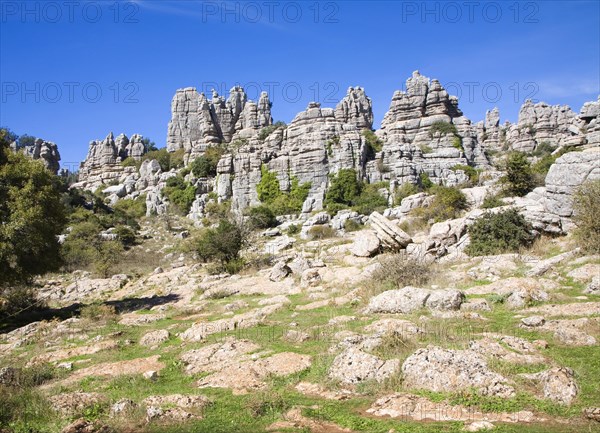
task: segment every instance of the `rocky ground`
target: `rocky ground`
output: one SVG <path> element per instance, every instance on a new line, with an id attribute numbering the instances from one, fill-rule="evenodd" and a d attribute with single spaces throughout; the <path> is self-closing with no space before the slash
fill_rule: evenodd
<path id="1" fill-rule="evenodd" d="M 40 294 L 52 307 L 39 320 L 10 327 L 4 322 L 0 342 L 0 384 L 16 385 L 28 371 L 44 372 L 31 391 L 38 401 L 37 412 L 24 414 L 22 423 L 7 431 L 82 432 L 138 431 L 161 432 L 442 432 L 490 430 L 502 432 L 600 432 L 600 257 L 580 255 L 569 237 L 543 238 L 523 253 L 450 260 L 430 265 L 431 279 L 421 287 L 384 285 L 371 277 L 387 254 L 369 257 L 373 234 L 369 228 L 316 242 L 294 237 L 256 235 L 250 250 L 278 252 L 240 275 L 209 275 L 209 268 L 181 251 L 185 236 L 148 223 L 141 229 L 146 239 L 135 249 L 160 258 L 160 268 L 134 276 L 120 275 L 98 280 L 83 271 L 42 280 Z"/>

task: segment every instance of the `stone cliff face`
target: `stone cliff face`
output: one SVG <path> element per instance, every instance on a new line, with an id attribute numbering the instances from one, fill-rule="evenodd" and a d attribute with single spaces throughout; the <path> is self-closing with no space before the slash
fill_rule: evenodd
<path id="1" fill-rule="evenodd" d="M 172 151 L 185 148 L 186 161 L 190 161 L 201 155 L 209 145 L 224 143 L 230 143 L 236 134 L 243 136 L 252 135 L 253 131 L 272 124 L 271 111 L 271 103 L 266 92 L 262 93 L 258 102 L 248 101 L 246 93 L 241 87 L 235 87 L 230 90 L 230 94 L 227 100 L 214 91 L 210 100 L 202 93 L 198 93 L 195 88 L 187 88 L 178 90 L 172 101 L 171 107 L 172 117 L 168 127 L 167 142 L 167 150 Z"/>
<path id="2" fill-rule="evenodd" d="M 233 87 L 227 100 L 213 91 L 211 99 L 191 88 L 177 90 L 172 102 L 172 116 L 168 126 L 167 149 L 172 152 L 183 149 L 187 165 L 213 145 L 223 147 L 227 150 L 218 162 L 216 178 L 198 179 L 189 174 L 185 177 L 197 187 L 197 196 L 188 217 L 199 221 L 204 215 L 204 206 L 217 195 L 219 201 L 231 200 L 232 210 L 239 212 L 250 206 L 259 205 L 257 186 L 261 179 L 261 166 L 275 173 L 282 190 L 289 191 L 293 179 L 312 185 L 302 210 L 304 214 L 322 209 L 331 176 L 342 169 L 353 168 L 360 179 L 369 182 L 389 182 L 389 194 L 404 183 L 418 183 L 425 173 L 434 184 L 459 185 L 468 181 L 468 175 L 456 165 L 468 165 L 478 169 L 491 169 L 486 150 L 532 152 L 543 142 L 555 146 L 577 146 L 592 147 L 600 145 L 600 101 L 586 103 L 578 115 L 568 107 L 527 101 L 521 109 L 517 123 L 500 125 L 500 112 L 496 109 L 486 112 L 485 121 L 474 124 L 462 114 L 456 97 L 450 96 L 438 80 L 426 78 L 417 71 L 406 81 L 406 91 L 396 91 L 379 130 L 374 132 L 383 145 L 374 147 L 365 137 L 365 130 L 373 130 L 373 103 L 361 87 L 351 87 L 335 108 L 326 108 L 313 101 L 287 125 L 273 124 L 270 99 L 264 91 L 257 102 L 250 101 L 242 88 Z M 156 162 L 145 161 L 138 173 L 134 167 L 124 167 L 119 163 L 127 157 L 139 159 L 146 151 L 140 135 L 113 137 L 112 133 L 103 141 L 91 141 L 89 153 L 80 170 L 80 187 L 90 189 L 116 182 L 123 188 L 111 187 L 111 200 L 145 194 L 149 213 L 162 213 L 167 209 L 160 192 L 167 178 L 176 175 L 175 170 L 163 174 Z M 549 176 L 548 191 L 536 191 L 552 201 L 560 182 Z M 560 212 L 551 215 L 564 217 Z"/>
<path id="3" fill-rule="evenodd" d="M 36 138 L 33 144 L 23 147 L 22 150 L 26 155 L 35 160 L 41 160 L 50 171 L 56 174 L 60 167 L 60 156 L 57 145 L 55 143 L 46 141 L 40 138 Z M 12 143 L 11 147 L 16 150 L 16 143 Z"/>
<path id="4" fill-rule="evenodd" d="M 392 188 L 407 182 L 416 183 L 421 173 L 426 173 L 432 181 L 451 185 L 465 181 L 464 173 L 451 170 L 456 165 L 469 165 L 480 168 L 485 168 L 489 165 L 482 148 L 477 141 L 476 129 L 459 109 L 457 98 L 449 95 L 437 80 L 431 80 L 415 71 L 406 83 L 406 91 L 395 91 L 389 110 L 385 115 L 377 134 L 384 142 L 382 161 L 387 173 L 381 173 L 381 179 L 391 181 Z M 369 178 L 377 178 L 380 174 L 371 172 Z M 450 123 L 448 128 L 438 128 Z"/>
<path id="5" fill-rule="evenodd" d="M 146 145 L 143 142 L 143 137 L 138 134 L 132 135 L 130 139 L 125 135 L 121 134 L 115 138 L 111 131 L 104 140 L 94 140 L 90 142 L 87 157 L 81 164 L 79 172 L 79 177 L 77 186 L 85 189 L 94 190 L 101 186 L 120 180 L 121 176 L 125 173 L 130 174 L 136 171 L 134 167 L 122 167 L 121 162 L 128 158 L 132 158 L 138 161 L 147 151 Z"/>
<path id="6" fill-rule="evenodd" d="M 542 102 L 536 103 L 527 100 L 520 109 L 518 120 L 516 124 L 507 123 L 503 125 L 500 124 L 500 115 L 497 108 L 486 113 L 485 121 L 477 123 L 477 138 L 486 149 L 499 150 L 512 150 L 524 152 L 533 152 L 542 142 L 554 147 L 596 146 L 600 144 L 600 102 L 587 102 L 582 108 L 579 115 L 566 106 L 556 105 L 552 106 Z"/>

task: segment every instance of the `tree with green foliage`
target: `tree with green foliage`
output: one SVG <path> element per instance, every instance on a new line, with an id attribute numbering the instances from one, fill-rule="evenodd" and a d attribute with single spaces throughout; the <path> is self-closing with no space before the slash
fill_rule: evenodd
<path id="1" fill-rule="evenodd" d="M 258 197 L 260 201 L 267 204 L 271 203 L 281 194 L 280 185 L 275 172 L 270 172 L 266 164 L 261 165 L 261 179 L 257 185 L 257 189 Z"/>
<path id="2" fill-rule="evenodd" d="M 237 224 L 227 219 L 221 219 L 217 227 L 204 229 L 196 240 L 196 250 L 200 258 L 205 261 L 214 260 L 221 262 L 223 265 L 239 258 L 239 254 L 245 243 L 245 239 L 244 230 Z"/>
<path id="3" fill-rule="evenodd" d="M 508 155 L 505 165 L 506 174 L 501 180 L 504 185 L 504 193 L 510 196 L 523 196 L 532 190 L 535 185 L 535 178 L 528 160 L 526 154 L 519 152 L 513 152 Z"/>
<path id="4" fill-rule="evenodd" d="M 209 146 L 206 150 L 203 155 L 195 159 L 190 166 L 192 172 L 194 176 L 202 178 L 205 177 L 212 177 L 216 176 L 218 163 L 221 157 L 227 151 L 221 147 Z"/>
<path id="5" fill-rule="evenodd" d="M 251 207 L 247 212 L 249 219 L 250 226 L 255 229 L 265 229 L 275 227 L 278 223 L 275 215 L 268 205 L 261 205 L 259 206 Z"/>
<path id="6" fill-rule="evenodd" d="M 0 132 L 0 286 L 26 282 L 33 276 L 57 269 L 60 264 L 59 257 L 59 245 L 57 237 L 62 232 L 66 219 L 60 191 L 60 180 L 46 169 L 41 161 L 34 161 L 22 154 L 13 152 L 7 138 L 9 134 L 5 129 Z"/>
<path id="7" fill-rule="evenodd" d="M 470 236 L 470 243 L 465 250 L 471 256 L 492 255 L 508 252 L 517 252 L 519 248 L 528 246 L 533 242 L 532 227 L 518 211 L 514 209 L 496 213 L 488 212 L 478 219 L 467 229 Z"/>
<path id="8" fill-rule="evenodd" d="M 369 129 L 365 129 L 361 131 L 368 149 L 368 153 L 371 158 L 375 157 L 375 154 L 383 149 L 383 141 L 377 137 L 373 131 Z"/>
<path id="9" fill-rule="evenodd" d="M 170 202 L 175 205 L 180 212 L 184 215 L 188 213 L 196 197 L 196 187 L 189 183 L 179 176 L 175 176 L 167 179 L 166 185 L 163 189 L 163 192 Z"/>
<path id="10" fill-rule="evenodd" d="M 353 169 L 341 169 L 336 175 L 331 178 L 331 183 L 326 195 L 325 205 L 328 206 L 335 204 L 347 206 L 351 206 L 356 198 L 360 195 L 362 188 L 361 182 L 357 178 L 357 172 Z"/>

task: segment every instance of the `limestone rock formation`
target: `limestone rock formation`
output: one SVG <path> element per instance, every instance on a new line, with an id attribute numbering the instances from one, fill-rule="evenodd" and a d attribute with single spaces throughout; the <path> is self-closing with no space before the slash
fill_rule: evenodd
<path id="1" fill-rule="evenodd" d="M 55 143 L 46 141 L 40 138 L 36 138 L 33 144 L 23 147 L 22 150 L 26 155 L 35 160 L 42 160 L 47 169 L 56 174 L 58 171 L 60 166 L 59 162 L 61 158 L 58 149 L 58 147 Z M 13 148 L 17 146 L 14 144 Z"/>
<path id="2" fill-rule="evenodd" d="M 454 173 L 452 168 L 459 164 L 480 167 L 488 166 L 487 158 L 477 140 L 476 128 L 463 114 L 458 107 L 458 98 L 449 95 L 437 79 L 431 80 L 415 71 L 406 83 L 406 91 L 395 91 L 389 110 L 385 115 L 377 134 L 384 142 L 382 157 L 382 163 L 390 172 L 382 174 L 382 179 L 389 180 L 398 185 L 408 182 L 416 183 L 420 174 L 425 172 L 435 183 L 458 183 L 452 178 Z M 377 177 L 374 173 L 370 172 L 370 177 Z M 448 123 L 444 129 L 438 127 Z"/>
<path id="3" fill-rule="evenodd" d="M 411 237 L 407 234 L 393 221 L 388 220 L 387 218 L 377 212 L 373 212 L 369 218 L 372 227 L 382 244 L 387 248 L 394 251 L 404 248 L 412 241 Z"/>
<path id="4" fill-rule="evenodd" d="M 271 109 L 271 103 L 266 92 L 261 93 L 258 103 L 248 101 L 245 91 L 241 87 L 237 86 L 231 89 L 227 100 L 213 90 L 210 101 L 203 93 L 198 93 L 195 88 L 178 89 L 171 103 L 172 118 L 169 123 L 167 139 L 167 150 L 172 151 L 179 149 L 185 149 L 187 160 L 192 160 L 203 153 L 208 146 L 221 143 L 230 143 L 235 134 L 247 129 L 256 130 L 272 124 Z"/>

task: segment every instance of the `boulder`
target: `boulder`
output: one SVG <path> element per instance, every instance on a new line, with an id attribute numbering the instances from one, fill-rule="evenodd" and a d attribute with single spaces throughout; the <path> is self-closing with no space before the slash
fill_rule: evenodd
<path id="1" fill-rule="evenodd" d="M 475 388 L 483 395 L 507 398 L 516 395 L 513 387 L 507 384 L 508 380 L 499 374 L 491 371 L 482 357 L 474 351 L 468 350 L 454 350 L 431 346 L 420 349 L 406 359 L 402 366 L 404 384 L 408 387 L 424 389 L 436 392 L 453 392 Z"/>
<path id="2" fill-rule="evenodd" d="M 350 246 L 349 251 L 354 255 L 358 257 L 370 257 L 374 255 L 380 249 L 381 243 L 379 239 L 373 231 L 368 230 L 364 230 L 359 232 L 355 238 L 354 243 Z"/>
<path id="3" fill-rule="evenodd" d="M 460 291 L 452 289 L 447 290 L 432 290 L 430 296 L 426 298 L 425 306 L 431 309 L 438 310 L 459 310 L 462 304 L 466 300 L 464 293 Z"/>
<path id="4" fill-rule="evenodd" d="M 383 360 L 373 355 L 364 352 L 356 348 L 351 347 L 336 356 L 329 370 L 329 377 L 342 383 L 347 384 L 355 384 L 370 380 L 381 382 L 395 373 L 399 366 L 399 360 Z"/>
<path id="5" fill-rule="evenodd" d="M 377 295 L 370 300 L 367 309 L 368 313 L 400 313 L 407 314 L 424 307 L 427 300 L 431 294 L 430 290 L 408 286 L 401 289 L 389 290 Z"/>
<path id="6" fill-rule="evenodd" d="M 386 248 L 395 251 L 402 249 L 412 242 L 412 238 L 401 229 L 398 226 L 395 222 L 389 220 L 378 212 L 373 212 L 369 217 L 372 229 L 374 230 L 382 245 Z"/>

